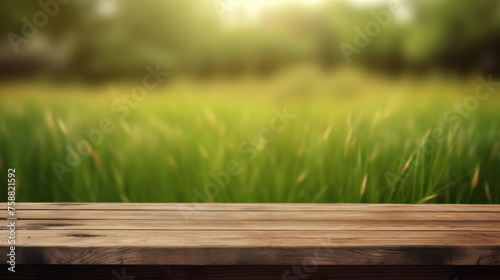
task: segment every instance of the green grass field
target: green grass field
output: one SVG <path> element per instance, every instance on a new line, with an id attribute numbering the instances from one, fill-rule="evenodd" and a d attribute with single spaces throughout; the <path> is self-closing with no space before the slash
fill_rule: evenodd
<path id="1" fill-rule="evenodd" d="M 98 87 L 8 84 L 0 87 L 0 178 L 7 178 L 7 168 L 16 168 L 16 201 L 77 202 L 242 202 L 441 203 L 500 203 L 500 112 L 500 100 L 494 91 L 487 100 L 479 100 L 475 110 L 465 111 L 466 117 L 452 111 L 446 118 L 442 115 L 474 93 L 479 80 L 428 76 L 425 80 L 404 77 L 394 81 L 382 77 L 372 78 L 357 71 L 329 75 L 300 73 L 277 77 L 273 82 L 252 81 L 196 83 L 173 77 L 166 84 L 151 92 L 135 108 L 122 102 L 114 113 L 111 104 L 123 94 L 129 94 L 135 83 Z M 100 145 L 87 142 L 82 130 L 98 129 L 102 118 L 109 118 L 106 128 L 113 131 L 102 134 Z M 67 147 L 77 151 L 79 146 L 85 152 L 91 150 L 89 155 L 80 156 L 80 162 L 71 167 L 67 161 Z M 275 122 L 276 110 L 282 112 L 285 105 L 288 113 L 296 116 L 284 122 L 278 118 Z M 60 182 L 54 168 L 54 161 L 66 166 Z M 210 176 L 210 171 L 219 174 L 222 183 Z M 7 201 L 7 188 L 0 195 L 1 201 Z M 420 150 L 417 143 L 426 143 Z"/>

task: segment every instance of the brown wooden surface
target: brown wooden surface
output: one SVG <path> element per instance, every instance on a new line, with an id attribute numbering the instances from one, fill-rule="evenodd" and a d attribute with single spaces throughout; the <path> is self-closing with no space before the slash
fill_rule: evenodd
<path id="1" fill-rule="evenodd" d="M 16 264 L 70 264 L 91 265 L 98 264 L 115 265 L 119 264 L 132 265 L 301 265 L 305 262 L 317 265 L 500 265 L 500 205 L 399 205 L 345 204 L 118 204 L 18 203 L 16 209 L 17 224 L 16 249 Z M 8 227 L 0 227 L 1 244 L 0 254 L 7 254 L 7 241 Z M 0 213 L 5 221 L 7 210 L 3 209 Z"/>

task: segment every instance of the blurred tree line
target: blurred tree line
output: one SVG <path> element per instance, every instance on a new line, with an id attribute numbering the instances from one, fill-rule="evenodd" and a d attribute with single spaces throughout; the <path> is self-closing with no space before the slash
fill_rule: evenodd
<path id="1" fill-rule="evenodd" d="M 221 18 L 214 1 L 94 0 L 57 0 L 23 1 L 8 0 L 0 2 L 0 8 L 3 12 L 0 18 L 0 73 L 3 78 L 22 77 L 44 74 L 64 79 L 76 77 L 91 81 L 143 75 L 145 66 L 160 64 L 162 69 L 203 78 L 215 76 L 234 76 L 247 74 L 268 75 L 295 64 L 314 63 L 326 69 L 334 68 L 348 63 L 340 46 L 343 42 L 357 48 L 358 52 L 351 54 L 352 63 L 394 72 L 409 71 L 420 72 L 435 68 L 465 73 L 478 72 L 499 73 L 498 63 L 500 44 L 500 0 L 442 0 L 400 1 L 398 13 L 390 13 L 387 26 L 379 23 L 380 31 L 373 37 L 369 36 L 369 44 L 361 48 L 355 45 L 358 27 L 364 34 L 369 21 L 377 21 L 373 14 L 387 12 L 386 2 L 363 7 L 348 1 L 326 1 L 313 5 L 297 2 L 274 5 L 260 11 L 258 20 L 249 20 L 251 10 L 244 8 L 253 1 L 237 3 L 224 12 L 231 20 Z"/>

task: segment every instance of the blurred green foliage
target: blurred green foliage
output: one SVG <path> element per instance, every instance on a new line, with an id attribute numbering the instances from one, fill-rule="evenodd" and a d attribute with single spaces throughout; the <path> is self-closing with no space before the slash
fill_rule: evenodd
<path id="1" fill-rule="evenodd" d="M 66 4 L 50 0 L 41 1 L 59 9 L 29 36 L 22 30 L 34 24 L 42 8 L 38 1 L 0 1 L 3 15 L 0 19 L 0 75 L 9 82 L 0 84 L 0 178 L 6 178 L 7 168 L 16 168 L 17 201 L 79 201 L 192 202 L 199 191 L 204 195 L 203 201 L 228 202 L 283 202 L 500 203 L 498 95 L 494 94 L 456 128 L 442 125 L 442 114 L 474 93 L 478 82 L 472 75 L 444 75 L 435 69 L 468 74 L 499 74 L 500 0 L 442 0 L 400 1 L 400 8 L 363 47 L 356 46 L 359 37 L 380 15 L 389 13 L 387 3 L 379 1 L 314 1 L 277 1 L 271 5 L 262 0 L 234 2 L 221 13 L 214 1 L 94 0 L 73 0 Z M 147 65 L 173 74 L 123 121 L 114 113 L 110 105 L 141 82 Z M 116 128 L 98 145 L 90 146 L 93 152 L 59 182 L 51 162 L 66 163 L 67 146 L 75 148 L 85 138 L 81 131 L 98 127 L 100 119 L 110 117 Z M 268 144 L 260 148 L 254 160 L 247 162 L 238 151 L 238 145 L 268 125 L 274 108 L 286 106 L 297 117 Z M 243 171 L 214 196 L 204 188 L 212 179 L 208 173 L 223 170 L 232 159 L 240 162 Z M 436 151 L 427 157 L 414 146 L 436 127 L 442 127 L 447 140 L 436 145 Z M 343 42 L 361 50 L 352 55 L 352 67 L 346 67 L 347 60 L 340 46 Z M 405 179 L 394 185 L 387 183 L 387 173 L 405 174 Z M 419 160 L 423 163 L 410 171 L 403 166 Z M 385 77 L 383 69 L 398 74 L 398 79 Z M 20 52 L 16 53 L 12 34 L 16 34 Z M 79 79 L 107 83 L 95 84 L 80 83 Z M 47 82 L 46 77 L 72 82 Z M 0 200 L 6 200 L 6 192 L 0 192 Z M 423 80 L 412 74 L 426 73 Z M 360 70 L 367 67 L 374 69 L 366 73 Z"/>
<path id="2" fill-rule="evenodd" d="M 345 70 L 331 74 L 318 74 L 303 70 L 274 77 L 272 84 L 253 80 L 244 84 L 223 82 L 195 83 L 178 80 L 149 93 L 145 100 L 137 103 L 124 120 L 109 108 L 113 101 L 130 92 L 133 85 L 119 84 L 113 88 L 99 87 L 61 87 L 33 84 L 2 86 L 0 90 L 12 93 L 3 95 L 0 105 L 0 178 L 7 178 L 7 168 L 16 168 L 17 201 L 98 202 L 331 202 L 399 203 L 500 203 L 500 120 L 498 116 L 499 97 L 494 93 L 466 118 L 460 118 L 460 126 L 443 121 L 443 114 L 473 94 L 478 83 L 477 79 L 457 80 L 440 77 L 425 80 L 410 78 L 396 81 Z M 94 144 L 81 131 L 97 129 L 102 118 L 111 118 L 115 130 L 105 133 L 100 144 Z M 284 130 L 274 132 L 271 137 L 263 132 L 275 116 L 273 109 L 282 111 L 285 106 L 288 113 L 296 116 L 286 124 L 276 122 Z M 206 187 L 217 182 L 209 174 L 223 172 L 231 161 L 237 161 L 240 173 L 231 177 L 224 187 Z M 81 162 L 75 166 L 68 165 L 68 147 L 76 151 L 84 139 L 92 150 L 91 155 L 81 156 Z M 434 144 L 433 150 L 428 152 L 417 143 L 434 137 L 434 130 L 442 128 L 445 141 Z M 53 162 L 70 167 L 72 172 L 64 172 L 60 183 Z M 6 201 L 7 191 L 0 193 L 0 201 Z M 393 184 L 394 176 L 400 176 L 402 180 Z"/>
<path id="3" fill-rule="evenodd" d="M 344 64 L 346 60 L 339 46 L 343 42 L 354 45 L 355 27 L 364 30 L 368 22 L 376 20 L 373 14 L 388 10 L 388 4 L 384 2 L 362 6 L 349 1 L 324 1 L 311 6 L 303 2 L 281 1 L 279 5 L 268 5 L 259 9 L 259 20 L 249 23 L 244 20 L 252 12 L 251 5 L 264 6 L 257 1 L 239 1 L 221 14 L 232 16 L 232 21 L 222 19 L 214 1 L 153 1 L 75 0 L 59 6 L 59 12 L 49 19 L 49 23 L 39 29 L 39 34 L 48 38 L 54 44 L 61 44 L 70 50 L 67 63 L 68 72 L 96 79 L 140 74 L 146 65 L 159 64 L 176 73 L 185 73 L 202 77 L 213 75 L 238 75 L 244 73 L 268 74 L 300 62 L 317 63 L 329 68 Z M 469 1 L 465 0 L 413 1 L 400 0 L 397 13 L 391 14 L 388 26 L 380 26 L 381 30 L 360 53 L 353 56 L 353 62 L 396 71 L 404 69 L 426 69 L 437 66 L 451 68 L 458 71 L 498 72 L 498 67 L 491 61 L 498 60 L 498 50 L 500 46 L 500 2 L 492 0 Z M 0 35 L 5 41 L 10 31 L 22 36 L 23 16 L 33 22 L 33 15 L 42 9 L 36 1 L 1 1 L 0 9 L 7 12 L 0 19 Z M 103 5 L 110 5 L 108 13 Z"/>

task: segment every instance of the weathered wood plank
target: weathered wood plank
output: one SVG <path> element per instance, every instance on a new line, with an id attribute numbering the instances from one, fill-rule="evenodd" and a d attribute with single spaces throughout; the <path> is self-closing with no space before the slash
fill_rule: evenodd
<path id="1" fill-rule="evenodd" d="M 376 221 L 383 222 L 389 220 L 409 220 L 426 221 L 430 220 L 451 221 L 487 221 L 491 222 L 496 226 L 500 226 L 500 212 L 484 212 L 480 213 L 472 212 L 413 212 L 409 211 L 403 212 L 398 211 L 374 212 L 367 209 L 356 211 L 308 211 L 306 212 L 298 210 L 292 211 L 262 211 L 258 212 L 252 211 L 232 211 L 228 210 L 222 211 L 157 211 L 145 210 L 141 211 L 129 210 L 125 211 L 113 210 L 18 210 L 15 215 L 20 219 L 58 219 L 69 220 L 87 219 L 106 220 L 129 220 L 133 219 L 142 220 L 209 220 L 215 221 L 232 220 L 244 220 L 248 221 L 269 220 L 276 221 L 331 220 L 344 221 L 356 219 L 357 220 Z M 6 219 L 6 210 L 4 216 Z"/>
<path id="2" fill-rule="evenodd" d="M 166 231 L 179 230 L 196 230 L 229 231 L 233 230 L 246 231 L 298 231 L 303 230 L 307 231 L 330 230 L 334 231 L 345 230 L 370 231 L 422 231 L 426 230 L 455 231 L 459 230 L 490 231 L 500 231 L 500 226 L 494 226 L 496 223 L 489 221 L 455 221 L 433 220 L 416 221 L 412 220 L 388 220 L 384 222 L 365 220 L 303 220 L 299 222 L 295 221 L 282 221 L 278 223 L 276 221 L 266 220 L 247 221 L 243 220 L 224 220 L 215 222 L 208 220 L 198 220 L 195 222 L 180 222 L 177 220 L 163 220 L 159 222 L 158 220 L 85 220 L 40 220 L 18 220 L 17 225 L 18 229 L 29 230 L 85 230 L 89 229 L 102 230 L 162 230 Z"/>
<path id="3" fill-rule="evenodd" d="M 181 230 L 173 231 L 151 230 L 100 230 L 88 229 L 86 230 L 60 230 L 56 231 L 38 230 L 18 230 L 17 242 L 25 246 L 37 246 L 46 247 L 55 245 L 69 247 L 85 247 L 89 245 L 104 247 L 126 246 L 132 244 L 149 247 L 181 248 L 246 247 L 288 247 L 323 246 L 412 246 L 451 246 L 456 248 L 475 246 L 500 246 L 500 232 L 464 231 L 353 231 L 349 230 L 343 231 L 200 231 L 187 231 Z"/>

